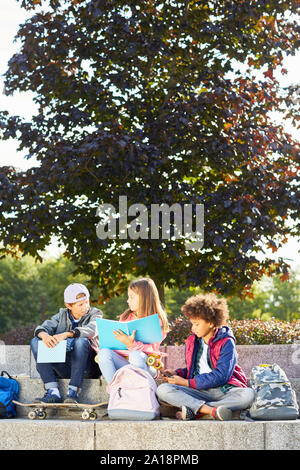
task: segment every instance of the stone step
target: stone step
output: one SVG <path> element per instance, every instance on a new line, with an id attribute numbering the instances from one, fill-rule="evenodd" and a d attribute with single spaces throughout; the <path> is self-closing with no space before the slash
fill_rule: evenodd
<path id="1" fill-rule="evenodd" d="M 82 421 L 80 415 L 67 416 L 62 413 L 50 415 L 48 420 L 27 420 L 27 410 L 18 407 L 18 418 L 9 420 L 0 420 L 0 450 L 99 450 L 103 451 L 124 450 L 188 450 L 274 450 L 300 450 L 300 420 L 259 422 L 234 420 L 229 422 L 202 421 L 182 422 L 167 418 L 151 422 L 127 421 L 111 421 L 100 416 L 96 421 Z M 29 346 L 5 346 L 2 350 L 0 344 L 0 369 L 5 370 L 17 378 L 20 385 L 19 401 L 29 402 L 33 399 L 44 394 L 43 384 L 36 370 Z M 91 404 L 108 400 L 105 381 L 96 379 L 84 379 L 80 400 Z M 290 379 L 300 404 L 300 378 L 291 376 Z M 67 394 L 68 379 L 62 379 L 57 381 L 63 397 Z"/>
<path id="2" fill-rule="evenodd" d="M 102 379 L 84 379 L 82 389 L 80 395 L 80 402 L 90 404 L 103 402 L 108 400 L 108 395 L 106 391 L 106 382 Z M 20 390 L 19 397 L 19 401 L 23 403 L 31 403 L 35 398 L 42 397 L 45 392 L 43 383 L 41 379 L 22 376 L 15 377 L 19 384 Z M 58 379 L 58 386 L 61 393 L 62 397 L 66 398 L 68 390 L 69 379 Z M 17 405 L 17 417 L 23 417 L 27 416 L 29 409 Z M 56 412 L 49 411 L 49 416 L 57 414 Z M 61 410 L 59 413 L 63 415 L 67 412 Z"/>
<path id="3" fill-rule="evenodd" d="M 106 381 L 102 378 L 97 379 L 84 379 L 82 389 L 80 395 L 80 403 L 88 403 L 92 404 L 107 401 L 109 397 L 106 391 Z M 42 380 L 37 378 L 33 378 L 22 376 L 15 377 L 18 381 L 20 386 L 19 401 L 23 403 L 31 403 L 35 398 L 43 396 L 45 392 Z M 58 379 L 58 384 L 62 397 L 66 397 L 68 388 L 69 379 Z M 298 403 L 300 408 L 300 378 L 298 379 L 291 379 L 291 384 L 295 392 Z M 17 406 L 17 416 L 22 417 L 27 416 L 29 409 Z M 61 415 L 62 411 L 59 412 Z"/>
<path id="4" fill-rule="evenodd" d="M 0 431 L 1 435 L 0 450 L 94 450 L 111 451 L 112 456 L 114 450 L 129 451 L 142 450 L 145 456 L 148 450 L 158 451 L 163 450 L 193 451 L 204 450 L 300 450 L 300 420 L 259 422 L 235 421 L 226 422 L 206 421 L 182 421 L 164 420 L 143 422 L 137 421 L 89 421 L 53 419 L 45 420 L 5 419 L 0 421 Z"/>
<path id="5" fill-rule="evenodd" d="M 288 345 L 237 345 L 238 362 L 248 377 L 252 369 L 255 365 L 269 363 L 277 363 L 286 373 L 289 379 L 300 377 L 300 344 L 297 343 Z M 33 357 L 29 345 L 6 345 L 0 342 L 0 370 L 6 370 L 12 375 L 22 375 L 37 378 L 39 377 Z M 185 367 L 184 346 L 169 346 L 167 347 L 161 347 L 161 351 L 167 354 L 163 361 L 166 367 L 170 368 Z"/>

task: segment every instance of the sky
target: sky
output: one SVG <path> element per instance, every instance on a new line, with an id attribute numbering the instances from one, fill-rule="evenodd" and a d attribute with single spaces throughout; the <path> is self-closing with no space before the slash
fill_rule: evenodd
<path id="1" fill-rule="evenodd" d="M 12 96 L 5 96 L 3 93 L 4 84 L 3 75 L 7 69 L 7 64 L 10 58 L 18 49 L 18 44 L 13 41 L 20 25 L 33 14 L 20 7 L 20 3 L 15 0 L 0 0 L 0 110 L 7 110 L 10 114 L 22 116 L 30 120 L 31 116 L 35 113 L 36 108 L 32 98 L 33 96 L 31 92 L 21 93 L 16 93 Z M 9 164 L 21 169 L 26 169 L 38 165 L 34 159 L 26 160 L 24 151 L 17 152 L 18 142 L 12 139 L 8 141 L 0 141 L 0 166 Z M 289 240 L 287 244 L 276 252 L 276 256 L 282 256 L 288 259 L 293 268 L 300 266 L 300 242 L 293 238 Z M 289 83 L 300 84 L 299 73 L 300 53 L 296 56 L 287 58 L 285 64 L 288 74 L 282 78 L 282 83 L 285 87 Z M 63 251 L 57 247 L 57 243 L 54 241 L 45 255 L 57 256 Z M 291 125 L 286 125 L 287 131 L 300 138 L 300 131 L 295 129 Z"/>

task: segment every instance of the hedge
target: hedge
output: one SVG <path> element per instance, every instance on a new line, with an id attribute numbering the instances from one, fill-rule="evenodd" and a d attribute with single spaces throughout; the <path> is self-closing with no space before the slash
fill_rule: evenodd
<path id="1" fill-rule="evenodd" d="M 23 345 L 30 344 L 30 340 L 31 340 L 34 334 L 34 331 L 37 325 L 32 323 L 31 323 L 24 326 L 21 326 L 17 327 L 2 335 L 1 334 L 0 340 L 4 342 L 5 344 L 10 345 Z"/>
<path id="2" fill-rule="evenodd" d="M 238 345 L 278 344 L 290 344 L 300 340 L 300 321 L 290 322 L 279 320 L 274 318 L 266 321 L 256 319 L 242 320 L 229 320 L 228 325 L 232 330 Z M 161 345 L 179 345 L 184 344 L 185 340 L 191 331 L 191 323 L 185 318 L 181 317 L 170 323 L 170 331 Z M 0 340 L 7 344 L 16 345 L 29 344 L 36 326 L 35 324 L 29 324 L 27 325 L 18 327 L 1 336 Z"/>
<path id="3" fill-rule="evenodd" d="M 231 328 L 236 339 L 236 344 L 241 345 L 275 344 L 290 344 L 300 340 L 300 322 L 298 321 L 292 322 L 284 321 L 273 318 L 271 320 L 265 321 L 257 319 L 241 320 L 233 320 L 228 321 L 228 326 Z M 184 344 L 185 340 L 191 331 L 191 323 L 185 318 L 179 317 L 170 325 L 171 330 L 162 344 L 165 345 L 179 345 Z"/>

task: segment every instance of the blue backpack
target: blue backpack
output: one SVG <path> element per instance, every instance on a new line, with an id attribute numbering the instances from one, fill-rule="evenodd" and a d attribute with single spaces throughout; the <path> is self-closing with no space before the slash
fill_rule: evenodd
<path id="1" fill-rule="evenodd" d="M 0 378 L 0 418 L 11 418 L 16 416 L 16 406 L 12 401 L 18 399 L 19 390 L 19 386 L 18 382 L 9 375 L 6 371 L 2 371 Z M 4 373 L 9 377 L 3 377 Z"/>

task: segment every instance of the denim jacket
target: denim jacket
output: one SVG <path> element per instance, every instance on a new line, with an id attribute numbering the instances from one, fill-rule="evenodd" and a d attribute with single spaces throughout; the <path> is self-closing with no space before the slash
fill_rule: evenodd
<path id="1" fill-rule="evenodd" d="M 37 326 L 33 335 L 37 336 L 39 332 L 44 331 L 51 335 L 57 334 L 65 332 L 70 331 L 74 331 L 74 337 L 83 337 L 92 340 L 95 335 L 97 335 L 96 318 L 102 318 L 103 314 L 102 311 L 93 307 L 89 309 L 86 315 L 83 315 L 80 319 L 76 328 L 73 330 L 72 323 L 69 314 L 69 309 L 65 308 L 61 308 L 58 313 L 42 323 L 41 325 Z"/>

